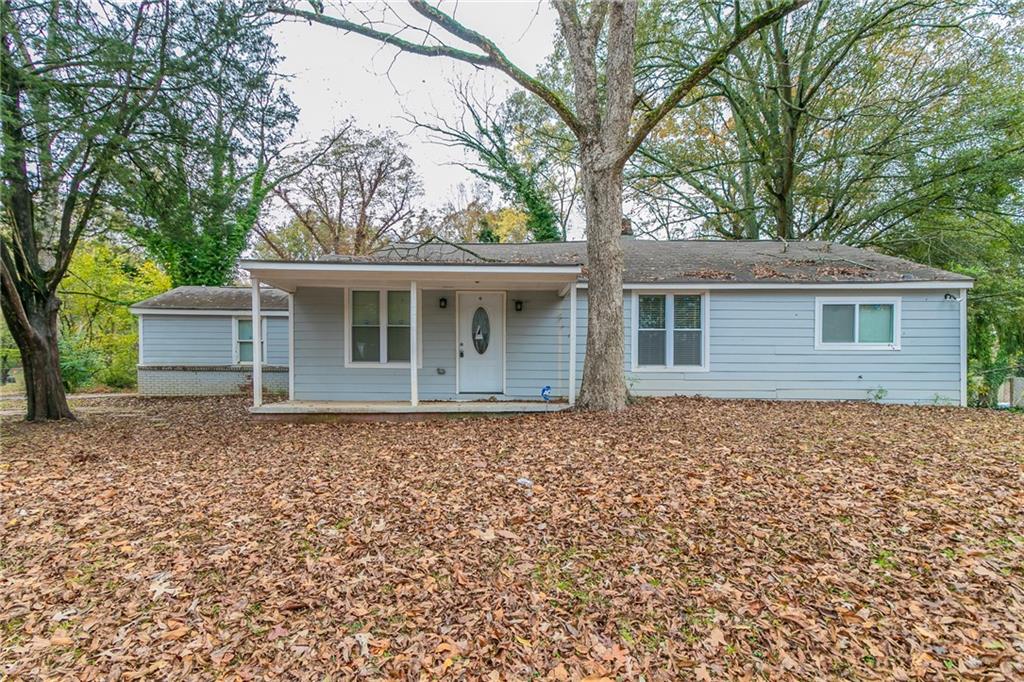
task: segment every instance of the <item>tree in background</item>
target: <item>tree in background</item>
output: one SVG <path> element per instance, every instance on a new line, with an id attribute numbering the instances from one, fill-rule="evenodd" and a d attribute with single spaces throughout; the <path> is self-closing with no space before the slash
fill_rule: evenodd
<path id="1" fill-rule="evenodd" d="M 856 5 L 817 0 L 737 49 L 734 69 L 719 69 L 706 83 L 706 98 L 673 116 L 663 135 L 647 143 L 630 171 L 630 187 L 639 200 L 656 209 L 645 213 L 670 234 L 695 230 L 726 238 L 822 239 L 864 246 L 976 277 L 969 299 L 969 358 L 972 402 L 994 405 L 999 384 L 1012 372 L 1021 372 L 1024 328 L 1024 117 L 1024 22 L 998 5 L 941 0 L 913 3 L 867 2 Z"/>
<path id="2" fill-rule="evenodd" d="M 107 239 L 94 239 L 83 242 L 77 250 L 59 290 L 63 303 L 60 314 L 61 337 L 65 350 L 62 354 L 65 369 L 73 367 L 78 371 L 64 371 L 64 379 L 72 390 L 87 382 L 96 382 L 108 386 L 122 388 L 135 385 L 136 377 L 138 331 L 137 320 L 130 313 L 128 306 L 168 290 L 172 285 L 169 277 L 156 264 L 124 246 Z"/>
<path id="3" fill-rule="evenodd" d="M 526 214 L 526 235 L 536 242 L 562 241 L 566 237 L 560 227 L 558 215 L 542 184 L 544 158 L 518 153 L 513 147 L 512 136 L 517 131 L 511 130 L 514 120 L 509 110 L 511 101 L 495 108 L 489 100 L 481 101 L 473 95 L 464 83 L 455 88 L 456 96 L 463 108 L 463 115 L 457 123 L 449 123 L 441 119 L 434 123 L 415 122 L 432 133 L 438 143 L 451 147 L 461 147 L 476 156 L 479 161 L 458 164 L 480 179 L 494 184 L 519 212 Z M 530 146 L 529 140 L 524 140 L 516 146 L 521 148 Z M 496 232 L 486 232 L 490 238 L 501 239 Z"/>
<path id="4" fill-rule="evenodd" d="M 337 133 L 324 139 L 314 154 L 295 154 L 285 163 L 289 177 L 275 186 L 274 195 L 293 216 L 276 230 L 257 225 L 258 249 L 263 253 L 273 253 L 277 258 L 314 257 L 333 254 L 365 255 L 390 242 L 412 238 L 414 231 L 411 227 L 417 200 L 422 196 L 422 185 L 405 147 L 393 130 L 374 132 L 348 122 Z"/>
<path id="5" fill-rule="evenodd" d="M 1012 208 L 1024 204 L 1024 186 L 1010 174 L 994 173 L 988 177 L 988 187 L 975 189 L 981 196 L 972 199 L 976 206 L 984 196 L 990 205 L 988 211 L 961 213 L 941 201 L 916 214 L 904 224 L 883 234 L 885 239 L 875 244 L 876 248 L 924 263 L 969 275 L 975 279 L 975 285 L 968 295 L 968 393 L 971 404 L 995 407 L 999 388 L 1008 377 L 1024 375 L 1024 218 Z"/>
<path id="6" fill-rule="evenodd" d="M 627 167 L 626 197 L 639 231 L 663 238 L 698 235 L 725 238 L 816 238 L 865 246 L 977 277 L 977 285 L 969 297 L 971 392 L 979 402 L 991 402 L 1003 375 L 1021 368 L 1019 337 L 1024 306 L 1020 293 L 1024 215 L 1024 53 L 1024 28 L 1019 13 L 982 1 L 931 0 L 918 3 L 866 2 L 853 5 L 817 0 L 748 40 L 702 85 L 692 104 L 676 109 Z M 693 27 L 649 20 L 641 13 L 640 42 L 658 46 L 646 64 L 639 96 L 666 86 L 692 59 Z M 574 159 L 558 151 L 571 135 L 551 112 L 531 101 L 513 109 L 511 147 L 539 138 L 536 130 L 548 130 L 540 149 L 547 167 L 573 165 Z M 541 72 L 545 83 L 564 82 L 570 66 L 563 47 L 558 45 Z"/>
<path id="7" fill-rule="evenodd" d="M 324 253 L 318 242 L 312 237 L 309 231 L 298 218 L 293 216 L 275 227 L 265 227 L 263 217 L 255 224 L 251 240 L 253 253 L 257 259 L 306 261 L 319 259 Z"/>
<path id="8" fill-rule="evenodd" d="M 142 143 L 142 125 L 169 74 L 170 7 L 166 2 L 129 3 L 23 2 L 17 0 L 0 3 L 0 49 L 2 144 L 0 197 L 4 210 L 0 231 L 0 280 L 3 317 L 17 347 L 23 367 L 28 420 L 72 418 L 61 377 L 58 336 L 59 285 L 67 272 L 80 239 L 102 205 L 119 158 Z"/>
<path id="9" fill-rule="evenodd" d="M 494 42 L 426 0 L 409 0 L 409 7 L 427 27 L 404 20 L 391 5 L 359 12 L 358 20 L 349 20 L 342 5 L 339 16 L 325 14 L 323 2 L 311 2 L 312 10 L 299 9 L 288 4 L 272 7 L 276 12 L 361 35 L 413 54 L 454 59 L 480 67 L 497 69 L 544 102 L 576 137 L 587 230 L 589 315 L 586 354 L 579 405 L 587 409 L 620 410 L 626 406 L 627 390 L 622 364 L 624 351 L 621 229 L 624 165 L 665 118 L 745 40 L 809 1 L 787 0 L 753 15 L 744 13 L 745 5 L 734 1 L 692 4 L 660 3 L 644 10 L 657 17 L 651 20 L 672 26 L 693 12 L 706 17 L 705 32 L 692 34 L 691 41 L 702 50 L 678 77 L 646 92 L 637 91 L 637 83 L 644 78 L 645 61 L 654 48 L 637 41 L 638 4 L 630 0 L 578 3 L 572 0 L 558 0 L 554 3 L 572 75 L 572 93 L 552 87 L 513 64 Z M 729 16 L 728 26 L 714 23 L 713 18 Z M 469 50 L 450 43 L 468 44 Z"/>
<path id="10" fill-rule="evenodd" d="M 986 209 L 987 202 L 976 190 L 978 176 L 1007 170 L 1006 158 L 1016 158 L 1020 178 L 1021 130 L 1019 34 L 1007 30 L 1008 16 L 992 17 L 997 7 L 951 0 L 896 2 L 877 0 L 853 4 L 816 0 L 740 46 L 728 68 L 716 69 L 703 88 L 704 98 L 688 108 L 675 111 L 663 134 L 647 142 L 630 170 L 630 184 L 638 205 L 659 206 L 644 217 L 671 233 L 700 232 L 730 238 L 828 239 L 858 244 L 870 243 L 914 214 L 940 203 L 963 213 Z M 666 66 L 652 73 L 652 80 L 673 79 L 673 62 L 688 63 L 690 46 L 683 35 L 663 40 Z"/>
<path id="11" fill-rule="evenodd" d="M 285 148 L 284 142 L 298 114 L 275 71 L 280 60 L 264 19 L 247 3 L 190 1 L 177 5 L 178 18 L 174 33 L 175 43 L 189 67 L 170 80 L 158 107 L 147 116 L 147 125 L 154 135 L 150 145 L 125 156 L 133 170 L 125 179 L 125 208 L 135 218 L 128 232 L 168 272 L 175 285 L 223 285 L 229 282 L 269 194 L 288 174 L 275 168 Z"/>
<path id="12" fill-rule="evenodd" d="M 458 186 L 454 197 L 435 213 L 420 215 L 419 220 L 423 226 L 419 232 L 419 238 L 424 241 L 432 238 L 453 243 L 480 242 L 484 243 L 523 242 L 530 236 L 530 216 L 523 211 L 509 206 L 496 206 L 489 184 L 484 181 L 478 181 L 468 188 L 462 184 Z"/>

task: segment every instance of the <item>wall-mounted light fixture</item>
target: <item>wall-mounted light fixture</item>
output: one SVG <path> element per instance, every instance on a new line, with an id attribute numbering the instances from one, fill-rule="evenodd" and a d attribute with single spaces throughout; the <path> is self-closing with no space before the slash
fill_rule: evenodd
<path id="1" fill-rule="evenodd" d="M 442 310 L 443 309 L 447 308 L 447 304 L 448 302 L 446 297 L 441 297 L 439 300 L 439 306 Z"/>
<path id="2" fill-rule="evenodd" d="M 514 303 L 514 308 L 516 312 L 520 312 L 522 311 L 524 306 L 524 302 L 521 300 L 515 300 Z"/>

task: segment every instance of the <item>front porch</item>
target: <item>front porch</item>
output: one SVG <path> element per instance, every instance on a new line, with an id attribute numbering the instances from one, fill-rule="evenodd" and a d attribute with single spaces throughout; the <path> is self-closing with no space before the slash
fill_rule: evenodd
<path id="1" fill-rule="evenodd" d="M 262 367 L 254 365 L 252 414 L 263 416 L 311 415 L 404 416 L 554 412 L 574 405 L 577 389 L 577 366 L 583 349 L 577 342 L 577 293 L 578 265 L 545 265 L 327 262 L 303 263 L 251 262 L 242 265 L 251 275 L 253 290 L 253 319 L 260 317 L 258 289 L 264 282 L 289 293 L 289 382 L 287 402 L 262 404 Z M 262 342 L 260 325 L 253 325 L 253 352 L 259 354 Z"/>

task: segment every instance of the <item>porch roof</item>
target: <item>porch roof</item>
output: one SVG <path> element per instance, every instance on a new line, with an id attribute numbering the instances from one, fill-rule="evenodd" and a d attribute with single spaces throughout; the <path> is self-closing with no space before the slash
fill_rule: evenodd
<path id="1" fill-rule="evenodd" d="M 522 264 L 500 263 L 404 262 L 267 261 L 245 260 L 239 265 L 253 277 L 266 284 L 291 293 L 301 286 L 341 287 L 346 286 L 405 286 L 415 280 L 420 288 L 469 288 L 562 289 L 577 281 L 583 272 L 581 264 Z"/>

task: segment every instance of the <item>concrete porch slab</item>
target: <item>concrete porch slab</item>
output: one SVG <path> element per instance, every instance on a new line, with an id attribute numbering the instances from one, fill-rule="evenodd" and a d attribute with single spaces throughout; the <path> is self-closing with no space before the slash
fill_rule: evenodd
<path id="1" fill-rule="evenodd" d="M 271 403 L 249 408 L 251 414 L 258 417 L 279 418 L 315 416 L 349 418 L 354 420 L 423 419 L 435 417 L 481 415 L 508 415 L 528 413 L 551 413 L 567 410 L 570 406 L 565 402 L 518 401 L 508 400 L 480 401 L 429 401 L 413 406 L 407 402 L 375 401 L 358 402 L 340 401 L 306 401 L 298 400 Z"/>

